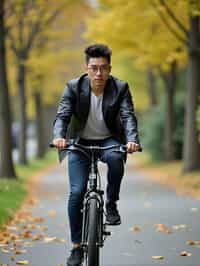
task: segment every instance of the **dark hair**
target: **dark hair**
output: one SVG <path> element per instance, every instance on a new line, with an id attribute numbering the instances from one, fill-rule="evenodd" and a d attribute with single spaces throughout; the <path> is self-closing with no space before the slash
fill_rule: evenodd
<path id="1" fill-rule="evenodd" d="M 94 44 L 92 45 L 91 45 L 87 47 L 86 48 L 84 52 L 85 52 L 86 58 L 86 63 L 88 63 L 90 58 L 99 57 L 105 57 L 108 61 L 110 65 L 111 60 L 111 56 L 112 52 L 110 48 L 106 45 L 102 44 Z"/>

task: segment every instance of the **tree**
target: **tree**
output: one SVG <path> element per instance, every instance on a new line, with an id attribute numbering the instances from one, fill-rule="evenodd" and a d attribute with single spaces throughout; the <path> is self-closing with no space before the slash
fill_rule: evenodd
<path id="1" fill-rule="evenodd" d="M 161 72 L 160 74 L 163 80 L 165 88 L 165 100 L 166 98 L 165 105 L 165 116 L 164 137 L 164 148 L 165 158 L 168 162 L 175 159 L 175 157 L 174 136 L 176 119 L 175 118 L 175 99 L 176 79 L 176 73 L 177 69 L 176 65 L 176 61 L 175 61 L 171 63 L 170 71 L 166 72 Z"/>
<path id="2" fill-rule="evenodd" d="M 157 105 L 158 99 L 157 94 L 156 81 L 156 77 L 154 72 L 152 68 L 149 66 L 146 71 L 147 81 L 148 93 L 150 102 L 150 106 L 152 107 L 156 105 Z"/>
<path id="3" fill-rule="evenodd" d="M 26 63 L 33 49 L 37 46 L 40 41 L 41 36 L 49 33 L 49 28 L 61 13 L 69 5 L 69 1 L 63 0 L 58 3 L 54 0 L 49 1 L 47 5 L 45 0 L 28 1 L 24 0 L 11 0 L 6 2 L 7 5 L 6 8 L 8 15 L 7 21 L 8 35 L 10 46 L 16 59 L 17 77 L 18 93 L 19 97 L 20 119 L 20 123 L 21 127 L 19 143 L 20 145 L 20 161 L 23 165 L 27 163 L 26 148 L 26 129 L 27 125 L 26 108 L 26 76 L 27 72 Z"/>
<path id="4" fill-rule="evenodd" d="M 16 178 L 16 176 L 12 159 L 12 155 L 11 132 L 11 118 L 10 107 L 9 96 L 6 67 L 6 56 L 5 41 L 5 37 L 6 31 L 5 33 L 4 12 L 4 0 L 0 1 L 0 177 Z"/>
<path id="5" fill-rule="evenodd" d="M 187 47 L 188 63 L 187 83 L 186 106 L 185 124 L 184 137 L 183 162 L 183 171 L 188 172 L 193 170 L 200 169 L 200 145 L 198 141 L 198 131 L 196 119 L 196 115 L 198 106 L 198 101 L 200 94 L 200 76 L 199 74 L 200 64 L 200 2 L 197 0 L 188 0 L 182 1 L 187 7 L 188 14 L 187 16 L 189 23 L 188 30 L 183 20 L 178 17 L 174 11 L 174 4 L 176 4 L 173 0 L 167 1 L 163 0 L 159 0 L 157 4 L 158 7 L 156 9 L 160 17 L 165 24 L 167 26 L 166 20 L 164 16 L 168 16 L 172 22 L 176 25 L 176 31 L 172 31 L 171 27 L 166 27 L 171 31 L 175 37 L 179 39 Z M 164 13 L 160 12 L 160 7 L 163 9 Z"/>

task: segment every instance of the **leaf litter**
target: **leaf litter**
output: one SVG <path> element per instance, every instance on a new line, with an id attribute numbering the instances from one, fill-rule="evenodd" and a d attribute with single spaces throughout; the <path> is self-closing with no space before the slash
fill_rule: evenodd
<path id="1" fill-rule="evenodd" d="M 53 242 L 64 243 L 67 241 L 65 239 L 54 236 L 49 238 L 46 233 L 48 229 L 48 227 L 42 223 L 46 220 L 42 217 L 36 216 L 34 217 L 29 209 L 25 209 L 25 206 L 15 214 L 13 216 L 12 220 L 7 224 L 3 226 L 0 232 L 0 253 L 6 253 L 10 254 L 10 260 L 15 261 L 16 265 L 28 265 L 29 261 L 24 259 L 16 260 L 14 257 L 28 252 L 25 248 L 32 247 L 34 242 L 43 240 L 43 243 L 49 243 Z M 48 212 L 48 217 L 54 217 L 57 212 L 52 210 Z M 5 266 L 10 264 L 1 264 L 0 262 L 0 266 Z M 33 200 L 32 203 L 33 205 Z"/>

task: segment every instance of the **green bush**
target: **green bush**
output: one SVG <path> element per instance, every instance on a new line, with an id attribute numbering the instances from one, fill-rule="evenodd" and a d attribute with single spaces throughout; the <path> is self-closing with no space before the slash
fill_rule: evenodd
<path id="1" fill-rule="evenodd" d="M 164 160 L 164 134 L 165 112 L 165 100 L 163 97 L 160 102 L 157 106 L 150 109 L 144 114 L 140 124 L 141 128 L 142 144 L 145 150 L 149 152 L 153 160 L 159 161 Z M 182 157 L 183 138 L 184 124 L 184 95 L 179 93 L 176 97 L 175 105 L 176 121 L 174 136 L 175 154 L 175 159 L 181 159 Z"/>

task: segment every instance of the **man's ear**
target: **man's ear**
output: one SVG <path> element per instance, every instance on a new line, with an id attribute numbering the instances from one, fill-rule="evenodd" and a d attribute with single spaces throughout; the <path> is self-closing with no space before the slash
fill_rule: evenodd
<path id="1" fill-rule="evenodd" d="M 88 73 L 88 65 L 86 63 L 84 67 L 86 73 Z"/>

